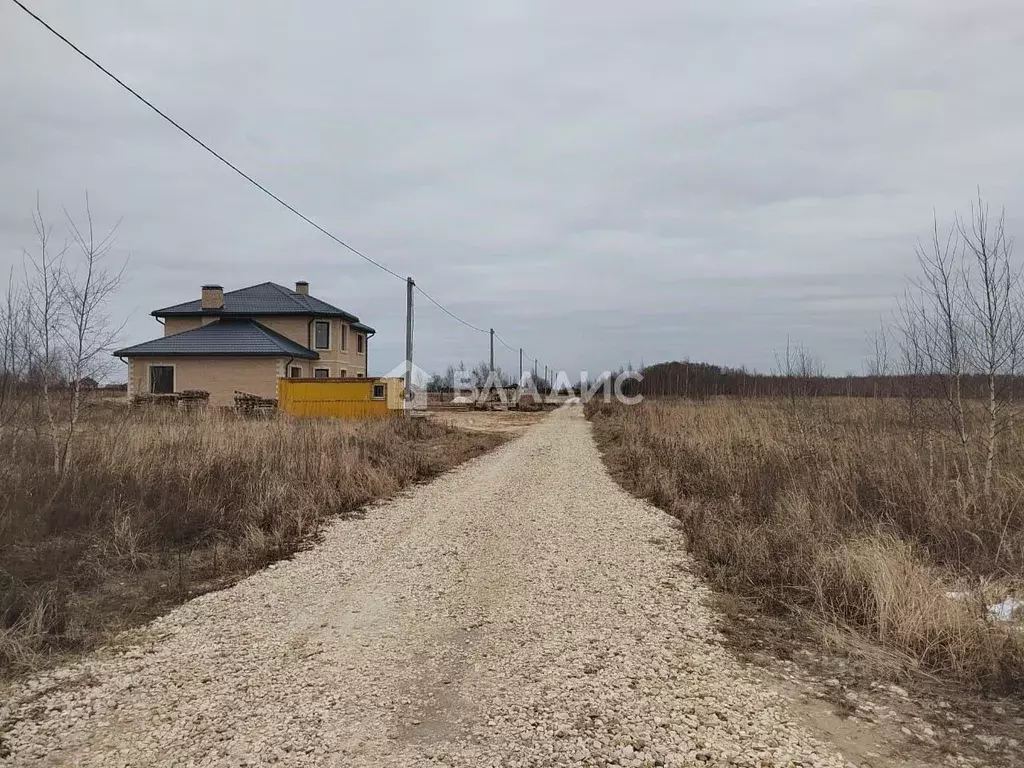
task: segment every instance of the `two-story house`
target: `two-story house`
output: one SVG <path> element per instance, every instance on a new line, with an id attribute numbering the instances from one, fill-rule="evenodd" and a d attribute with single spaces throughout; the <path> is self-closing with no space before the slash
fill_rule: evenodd
<path id="1" fill-rule="evenodd" d="M 359 322 L 358 317 L 310 295 L 308 282 L 297 282 L 294 291 L 271 282 L 227 292 L 217 285 L 203 285 L 200 299 L 156 310 L 151 313 L 164 325 L 164 337 L 113 352 L 129 364 L 128 393 L 170 393 L 191 390 L 209 391 L 211 405 L 231 405 L 236 390 L 270 398 L 275 397 L 277 377 L 310 378 L 366 377 L 367 373 L 368 343 L 375 329 Z"/>

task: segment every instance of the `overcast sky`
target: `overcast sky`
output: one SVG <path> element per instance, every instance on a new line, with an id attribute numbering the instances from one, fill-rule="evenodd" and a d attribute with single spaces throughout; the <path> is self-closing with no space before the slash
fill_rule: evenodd
<path id="1" fill-rule="evenodd" d="M 1024 5 L 1018 0 L 825 1 L 539 0 L 202 1 L 25 0 L 33 9 L 175 118 L 327 229 L 404 275 L 474 324 L 494 327 L 511 345 L 571 371 L 687 357 L 768 370 L 789 336 L 813 349 L 834 373 L 862 370 L 866 333 L 890 312 L 914 264 L 913 243 L 930 228 L 933 207 L 943 221 L 968 204 L 978 184 L 990 202 L 1006 206 L 1011 232 L 1024 234 Z M 37 190 L 51 219 L 81 208 L 88 189 L 99 226 L 121 221 L 115 252 L 130 257 L 129 282 L 116 301 L 113 314 L 127 319 L 125 343 L 161 335 L 150 309 L 198 297 L 201 283 L 216 282 L 230 289 L 268 280 L 290 286 L 306 278 L 313 294 L 354 313 L 380 331 L 371 346 L 371 372 L 382 373 L 404 357 L 404 284 L 357 259 L 239 179 L 99 73 L 7 0 L 0 0 L 0 264 L 9 269 L 34 242 L 30 214 Z M 417 361 L 429 370 L 486 357 L 487 341 L 420 299 L 416 317 Z M 518 357 L 498 346 L 498 363 L 515 370 Z"/>

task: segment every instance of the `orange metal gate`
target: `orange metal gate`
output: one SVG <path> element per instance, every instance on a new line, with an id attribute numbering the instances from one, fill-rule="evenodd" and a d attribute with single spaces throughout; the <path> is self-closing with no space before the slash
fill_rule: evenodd
<path id="1" fill-rule="evenodd" d="M 393 378 L 349 378 L 327 379 L 301 378 L 279 378 L 277 384 L 278 409 L 293 416 L 328 418 L 359 419 L 386 418 L 402 415 L 402 404 L 403 380 Z"/>

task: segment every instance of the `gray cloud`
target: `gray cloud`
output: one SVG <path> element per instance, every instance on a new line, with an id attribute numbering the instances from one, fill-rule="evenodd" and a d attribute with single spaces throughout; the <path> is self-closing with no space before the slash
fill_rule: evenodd
<path id="1" fill-rule="evenodd" d="M 968 204 L 976 186 L 1008 212 L 1011 231 L 1024 230 L 1024 194 L 1019 183 L 1024 115 L 1018 96 L 1024 53 L 1024 7 L 1010 0 L 798 3 L 544 2 L 325 3 L 187 2 L 163 5 L 35 0 L 33 7 L 146 95 L 310 216 L 402 274 L 409 274 L 453 310 L 549 363 L 576 369 L 687 357 L 769 369 L 788 335 L 812 347 L 835 373 L 861 369 L 865 333 L 890 311 L 913 264 L 913 242 L 930 227 L 933 207 L 944 217 Z M 9 4 L 0 6 L 0 168 L 0 266 L 9 267 L 32 242 L 30 211 L 37 190 L 54 219 L 64 204 L 74 211 L 88 188 L 100 223 L 122 219 L 117 248 L 131 256 L 130 282 L 114 309 L 128 320 L 126 342 L 160 333 L 148 310 L 193 297 L 206 280 L 236 287 L 264 280 L 310 279 L 314 293 L 354 311 L 379 329 L 372 362 L 382 372 L 403 356 L 404 288 L 281 210 L 190 144 Z M 427 369 L 485 356 L 487 337 L 470 332 L 421 300 L 417 318 L 418 356 Z M 514 369 L 517 356 L 499 348 L 498 361 Z"/>

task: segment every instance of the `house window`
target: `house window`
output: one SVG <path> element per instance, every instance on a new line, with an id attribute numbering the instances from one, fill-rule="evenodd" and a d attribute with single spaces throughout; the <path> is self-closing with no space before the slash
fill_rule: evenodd
<path id="1" fill-rule="evenodd" d="M 153 365 L 149 367 L 150 387 L 151 394 L 171 394 L 175 391 L 174 372 L 174 367 L 170 365 Z"/>
<path id="2" fill-rule="evenodd" d="M 289 376 L 292 378 L 301 378 L 302 374 L 301 367 L 296 366 L 292 366 L 290 369 Z"/>
<path id="3" fill-rule="evenodd" d="M 340 377 L 344 378 L 347 377 L 347 370 L 345 369 L 341 369 L 340 372 Z"/>
<path id="4" fill-rule="evenodd" d="M 328 368 L 315 368 L 313 374 L 314 378 L 320 379 L 324 379 L 329 378 L 330 372 Z"/>
<path id="5" fill-rule="evenodd" d="M 362 372 L 360 372 L 356 374 L 357 378 L 362 378 L 366 375 Z"/>
<path id="6" fill-rule="evenodd" d="M 314 332 L 314 345 L 316 349 L 321 349 L 325 350 L 330 349 L 330 321 L 316 321 Z"/>
<path id="7" fill-rule="evenodd" d="M 381 400 L 385 399 L 386 389 L 384 384 L 374 384 L 372 391 L 372 398 L 377 400 Z"/>
<path id="8" fill-rule="evenodd" d="M 341 350 L 346 352 L 348 344 L 348 326 L 342 323 L 341 330 Z"/>
<path id="9" fill-rule="evenodd" d="M 364 334 L 359 333 L 361 334 L 357 334 L 357 354 L 364 354 L 365 350 L 365 338 Z"/>

